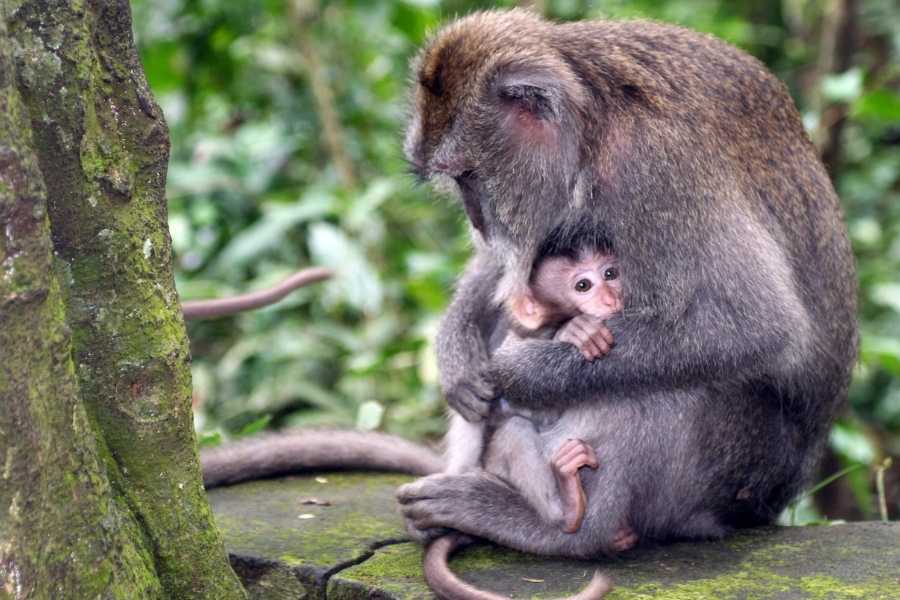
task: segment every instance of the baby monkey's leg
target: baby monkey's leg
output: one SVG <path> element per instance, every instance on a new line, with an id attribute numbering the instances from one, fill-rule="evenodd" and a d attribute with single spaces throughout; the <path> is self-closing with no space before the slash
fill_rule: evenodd
<path id="1" fill-rule="evenodd" d="M 532 506 L 544 522 L 561 529 L 565 527 L 565 510 L 559 492 L 554 470 L 545 457 L 543 442 L 532 421 L 520 415 L 512 415 L 499 425 L 489 440 L 484 462 L 484 466 L 487 471 L 499 477 L 516 488 L 528 504 Z"/>
<path id="2" fill-rule="evenodd" d="M 465 420 L 459 413 L 452 411 L 448 430 L 445 439 L 445 465 L 444 472 L 450 474 L 460 474 L 474 468 L 481 466 L 486 424 L 484 420 L 472 423 Z"/>
<path id="3" fill-rule="evenodd" d="M 594 449 L 582 440 L 570 439 L 563 443 L 553 458 L 552 465 L 563 507 L 564 515 L 564 523 L 563 530 L 568 533 L 575 533 L 580 527 L 586 510 L 586 497 L 578 471 L 582 467 L 586 466 L 594 469 L 598 468 L 598 462 Z"/>
<path id="4" fill-rule="evenodd" d="M 586 497 L 579 474 L 579 468 L 586 466 L 594 469 L 598 468 L 598 461 L 594 449 L 582 440 L 568 439 L 559 449 L 553 459 L 552 467 L 556 477 L 564 513 L 564 532 L 573 533 L 579 530 L 586 510 Z M 624 525 L 616 534 L 612 542 L 612 549 L 618 552 L 628 551 L 638 544 L 639 538 L 629 525 Z"/>

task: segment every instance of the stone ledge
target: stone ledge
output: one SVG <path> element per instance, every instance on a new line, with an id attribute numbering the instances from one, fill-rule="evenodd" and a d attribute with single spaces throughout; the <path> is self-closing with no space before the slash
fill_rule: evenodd
<path id="1" fill-rule="evenodd" d="M 900 600 L 900 523 L 883 524 L 870 522 L 816 527 L 764 528 L 742 532 L 721 542 L 675 544 L 632 552 L 620 559 L 585 562 L 530 556 L 484 544 L 464 551 L 452 562 L 454 570 L 476 585 L 519 598 L 552 598 L 578 591 L 598 568 L 617 584 L 607 600 Z M 253 482 L 209 491 L 209 497 L 236 570 L 254 598 L 270 600 L 295 599 L 433 599 L 421 574 L 421 548 L 407 540 L 394 499 L 394 488 L 412 478 L 396 475 L 343 473 L 327 474 Z"/>

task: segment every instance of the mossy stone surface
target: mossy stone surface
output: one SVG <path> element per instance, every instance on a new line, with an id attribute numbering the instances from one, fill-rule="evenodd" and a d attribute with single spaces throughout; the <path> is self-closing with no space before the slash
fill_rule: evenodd
<path id="1" fill-rule="evenodd" d="M 826 526 L 786 528 L 774 527 L 743 531 L 721 542 L 683 543 L 640 549 L 615 560 L 579 561 L 531 556 L 485 544 L 466 549 L 452 561 L 453 569 L 475 585 L 518 598 L 551 598 L 573 593 L 585 585 L 596 568 L 611 578 L 617 586 L 607 600 L 900 600 L 900 523 L 856 523 Z M 233 563 L 254 598 L 412 599 L 433 598 L 423 580 L 421 548 L 407 540 L 394 499 L 394 488 L 411 478 L 390 474 L 327 474 L 254 482 L 210 491 L 210 499 L 217 520 L 223 530 Z"/>
<path id="2" fill-rule="evenodd" d="M 310 598 L 324 597 L 325 584 L 334 570 L 362 559 L 376 547 L 397 542 L 412 547 L 405 534 L 394 496 L 395 488 L 413 478 L 401 475 L 350 473 L 327 473 L 318 475 L 257 481 L 210 490 L 209 498 L 217 523 L 225 535 L 233 566 L 245 582 L 252 598 L 294 598 L 302 596 L 276 594 L 271 588 L 281 589 L 290 577 L 298 582 L 301 590 Z M 253 575 L 248 581 L 245 572 Z"/>

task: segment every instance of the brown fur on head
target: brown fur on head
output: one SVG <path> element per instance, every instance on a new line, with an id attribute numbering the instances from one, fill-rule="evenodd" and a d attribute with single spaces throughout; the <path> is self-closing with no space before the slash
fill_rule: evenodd
<path id="1" fill-rule="evenodd" d="M 488 251 L 505 267 L 494 297 L 500 302 L 525 291 L 538 244 L 552 228 L 586 213 L 609 223 L 629 277 L 629 303 L 648 310 L 676 313 L 683 311 L 710 274 L 691 265 L 710 238 L 705 234 L 757 219 L 758 197 L 786 198 L 814 173 L 794 159 L 805 135 L 783 86 L 759 63 L 720 41 L 668 25 L 644 22 L 595 22 L 551 23 L 523 10 L 477 13 L 455 21 L 437 33 L 413 63 L 414 88 L 405 150 L 412 167 L 422 178 L 455 182 L 469 218 Z M 763 277 L 753 282 L 783 295 L 786 286 Z M 664 243 L 673 261 L 659 260 L 658 245 Z M 746 253 L 734 261 L 760 262 Z M 764 239 L 750 253 L 765 253 Z M 815 185 L 828 185 L 815 171 Z M 811 156 L 808 144 L 798 151 Z M 669 268 L 677 260 L 681 269 Z"/>
<path id="2" fill-rule="evenodd" d="M 525 10 L 476 13 L 457 21 L 438 33 L 413 62 L 413 74 L 417 84 L 413 93 L 413 108 L 404 148 L 416 174 L 427 179 L 452 179 L 457 185 L 471 223 L 495 254 L 506 264 L 505 279 L 498 289 L 498 301 L 524 290 L 538 244 L 572 204 L 574 190 L 587 188 L 579 182 L 579 139 L 567 133 L 578 129 L 587 101 L 587 93 L 560 52 L 553 45 L 552 29 L 556 26 Z"/>

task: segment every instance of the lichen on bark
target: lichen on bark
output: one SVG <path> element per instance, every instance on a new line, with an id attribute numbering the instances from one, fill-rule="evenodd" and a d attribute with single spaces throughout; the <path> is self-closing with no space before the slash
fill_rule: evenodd
<path id="1" fill-rule="evenodd" d="M 154 598 L 162 595 L 151 552 L 140 542 L 140 527 L 131 512 L 115 499 L 80 397 L 71 355 L 71 343 L 60 286 L 52 269 L 52 249 L 45 188 L 32 148 L 31 130 L 23 104 L 14 84 L 11 45 L 0 42 L 0 221 L 3 233 L 0 243 L 0 489 L 0 589 L 11 597 L 77 597 Z M 5 21 L 0 18 L 0 39 L 5 38 Z"/>
<path id="2" fill-rule="evenodd" d="M 0 238 L 0 315 L 2 340 L 0 462 L 4 479 L 0 508 L 11 511 L 2 529 L 3 583 L 15 593 L 22 580 L 52 573 L 19 558 L 47 558 L 68 533 L 38 526 L 41 518 L 65 531 L 67 522 L 53 519 L 67 502 L 83 503 L 103 516 L 70 542 L 113 553 L 62 560 L 50 583 L 72 576 L 104 597 L 241 597 L 245 595 L 229 566 L 201 484 L 190 406 L 191 388 L 187 339 L 174 287 L 164 194 L 169 132 L 145 81 L 132 39 L 130 10 L 126 0 L 0 0 L 2 115 L 0 142 L 0 207 L 6 235 Z M 20 507 L 26 501 L 37 520 L 30 523 L 47 538 L 25 540 Z M 116 586 L 122 567 L 135 573 L 124 596 Z M 68 460 L 54 446 L 59 438 L 71 442 Z M 38 484 L 27 477 L 38 477 L 43 495 L 22 496 Z M 32 452 L 42 460 L 28 466 L 22 456 Z"/>

